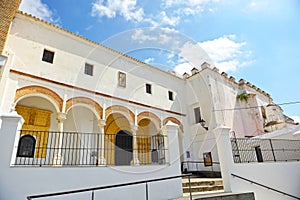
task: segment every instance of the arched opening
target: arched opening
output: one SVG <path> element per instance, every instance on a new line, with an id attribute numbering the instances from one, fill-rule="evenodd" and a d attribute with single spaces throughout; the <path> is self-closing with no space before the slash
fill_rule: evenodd
<path id="1" fill-rule="evenodd" d="M 115 112 L 117 113 L 111 113 L 106 119 L 106 124 L 104 128 L 105 136 L 105 145 L 104 150 L 105 148 L 105 154 L 106 164 L 109 165 L 124 165 L 125 161 L 121 161 L 117 163 L 115 162 L 119 160 L 120 159 L 115 157 L 119 155 L 116 150 L 120 150 L 119 146 L 125 148 L 125 146 L 126 145 L 121 142 L 125 143 L 127 143 L 131 140 L 131 150 L 133 145 L 132 144 L 131 124 L 132 124 L 126 116 L 126 114 L 119 112 Z M 131 139 L 123 139 L 126 137 Z M 116 143 L 118 138 L 118 146 Z M 130 165 L 130 162 L 125 162 Z M 129 148 L 128 145 L 126 148 Z"/>
<path id="2" fill-rule="evenodd" d="M 92 133 L 99 132 L 98 121 L 97 117 L 91 108 L 83 104 L 76 104 L 69 109 L 66 116 L 66 120 L 64 122 L 64 131 L 67 132 L 75 132 L 88 133 Z"/>
<path id="3" fill-rule="evenodd" d="M 27 86 L 17 89 L 14 102 L 18 104 L 20 103 L 18 102 L 24 99 L 24 98 L 33 97 L 33 96 L 38 97 L 43 97 L 43 98 L 48 100 L 54 107 L 56 112 L 60 112 L 62 108 L 63 100 L 57 93 L 45 87 L 33 85 L 29 85 L 31 86 Z"/>
<path id="4" fill-rule="evenodd" d="M 36 143 L 34 155 L 35 158 L 41 158 L 45 159 L 50 152 L 49 146 L 51 143 L 52 138 L 53 140 L 53 135 L 49 134 L 48 130 L 57 130 L 57 126 L 56 115 L 53 113 L 56 113 L 56 109 L 54 105 L 47 99 L 43 97 L 39 96 L 30 96 L 22 98 L 17 104 L 16 109 L 17 113 L 23 117 L 24 121 L 20 134 L 21 136 L 20 141 L 24 135 L 30 135 L 35 138 Z M 21 144 L 23 143 L 18 143 Z"/>
<path id="5" fill-rule="evenodd" d="M 103 111 L 101 106 L 95 101 L 89 98 L 85 97 L 73 97 L 75 98 L 68 99 L 66 103 L 66 112 L 70 112 L 68 111 L 75 106 L 80 105 L 90 109 L 95 115 L 97 119 L 100 119 Z"/>
<path id="6" fill-rule="evenodd" d="M 56 109 L 55 107 L 49 100 L 39 96 L 31 96 L 24 98 L 19 101 L 16 106 L 16 110 L 18 114 L 22 116 L 24 120 L 24 124 L 23 125 L 22 130 L 26 130 L 47 131 L 56 131 L 58 126 L 56 118 Z"/>
<path id="7" fill-rule="evenodd" d="M 96 165 L 97 163 L 98 148 L 100 139 L 100 137 L 97 133 L 99 133 L 98 120 L 95 114 L 92 109 L 84 104 L 77 104 L 71 107 L 70 107 L 67 113 L 66 118 L 64 122 L 64 135 L 61 142 L 62 148 L 61 153 L 63 158 L 61 163 L 64 165 Z"/>
<path id="8" fill-rule="evenodd" d="M 125 130 L 120 130 L 116 135 L 115 154 L 115 165 L 129 165 L 133 158 L 132 138 L 132 137 L 131 133 Z"/>
<path id="9" fill-rule="evenodd" d="M 33 136 L 29 135 L 25 135 L 21 137 L 18 144 L 17 155 L 17 157 L 24 157 L 33 158 L 34 156 L 35 150 L 36 140 Z"/>
<path id="10" fill-rule="evenodd" d="M 165 139 L 163 135 L 161 134 L 156 134 L 158 135 L 153 135 L 151 138 L 151 162 L 154 164 L 164 164 L 165 162 Z"/>
<path id="11" fill-rule="evenodd" d="M 137 140 L 138 150 L 138 154 L 139 160 L 141 164 L 160 164 L 164 163 L 165 156 L 164 149 L 164 139 L 163 135 L 160 134 L 160 132 L 155 123 L 152 119 L 148 118 L 142 118 L 138 123 Z"/>

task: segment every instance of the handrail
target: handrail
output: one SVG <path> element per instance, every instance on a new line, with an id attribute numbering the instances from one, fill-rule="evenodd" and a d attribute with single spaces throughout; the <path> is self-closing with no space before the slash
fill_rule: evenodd
<path id="1" fill-rule="evenodd" d="M 152 179 L 141 181 L 127 183 L 104 186 L 88 188 L 76 190 L 72 190 L 61 192 L 52 193 L 37 195 L 27 196 L 27 200 L 30 200 L 40 198 L 56 196 L 60 196 L 68 194 L 80 193 L 85 192 L 99 190 L 125 186 L 134 185 L 145 183 L 154 182 L 159 181 L 172 179 L 185 177 L 189 177 L 193 174 L 187 174 L 185 175 L 181 175 L 168 177 L 155 179 Z"/>
<path id="2" fill-rule="evenodd" d="M 217 169 L 213 166 L 221 166 L 219 162 L 211 162 L 212 165 L 205 166 L 205 162 L 203 161 L 184 161 L 182 162 L 181 163 L 181 171 L 184 173 L 193 172 L 197 172 L 204 171 L 208 169 L 212 169 L 210 171 L 214 172 L 218 172 L 221 171 L 217 168 Z M 203 164 L 202 166 L 199 164 Z M 185 168 L 186 170 L 186 171 L 184 170 Z"/>
<path id="3" fill-rule="evenodd" d="M 239 176 L 235 174 L 231 174 L 232 176 L 243 180 L 249 182 L 253 184 L 255 184 L 262 187 L 266 188 L 273 191 L 287 196 L 300 200 L 300 197 L 297 197 L 281 191 L 270 187 L 264 185 L 256 182 L 254 181 L 252 181 L 246 178 Z"/>
<path id="4" fill-rule="evenodd" d="M 204 163 L 204 161 L 184 161 L 182 162 L 191 163 Z M 211 162 L 215 164 L 220 164 L 220 162 Z"/>
<path id="5" fill-rule="evenodd" d="M 203 163 L 204 165 L 204 161 L 184 161 L 181 163 Z M 211 162 L 214 164 L 220 164 L 220 162 Z"/>

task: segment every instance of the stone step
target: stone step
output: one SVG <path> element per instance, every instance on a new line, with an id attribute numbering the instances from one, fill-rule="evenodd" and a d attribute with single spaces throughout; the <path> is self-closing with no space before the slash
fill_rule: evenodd
<path id="1" fill-rule="evenodd" d="M 254 193 L 250 192 L 248 193 L 227 193 L 204 195 L 197 196 L 194 198 L 192 199 L 197 200 L 230 200 L 255 200 L 255 198 Z"/>
<path id="2" fill-rule="evenodd" d="M 193 193 L 198 192 L 217 191 L 223 190 L 223 184 L 222 179 L 218 178 L 191 178 L 190 180 L 191 188 L 191 192 Z M 182 178 L 182 183 L 183 193 L 189 193 L 189 182 L 188 178 L 184 178 L 183 180 Z"/>
<path id="3" fill-rule="evenodd" d="M 192 193 L 197 192 L 201 192 L 214 191 L 223 190 L 223 185 L 214 185 L 210 186 L 204 185 L 206 186 L 195 186 L 191 187 L 191 191 Z M 189 187 L 183 187 L 183 193 L 189 193 Z"/>
<path id="4" fill-rule="evenodd" d="M 250 192 L 246 193 L 227 193 L 221 192 L 223 193 L 210 193 L 193 195 L 192 198 L 194 200 L 255 200 L 255 198 L 254 193 Z M 188 196 L 183 197 L 174 199 L 171 200 L 188 200 L 191 198 Z"/>
<path id="5" fill-rule="evenodd" d="M 222 180 L 218 180 L 214 181 L 216 180 L 199 181 L 192 181 L 191 179 L 191 183 L 190 183 L 192 187 L 195 186 L 208 186 L 217 185 L 221 185 L 223 184 Z M 189 182 L 187 181 L 188 182 L 183 182 L 182 185 L 183 187 L 187 187 L 189 186 Z"/>

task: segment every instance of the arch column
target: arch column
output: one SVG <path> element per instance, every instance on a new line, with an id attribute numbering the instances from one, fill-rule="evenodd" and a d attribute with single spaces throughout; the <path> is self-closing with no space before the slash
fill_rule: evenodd
<path id="1" fill-rule="evenodd" d="M 64 128 L 64 122 L 66 119 L 66 113 L 59 112 L 61 113 L 57 113 L 57 118 L 56 118 L 58 122 L 58 133 L 56 133 L 55 148 L 54 155 L 52 161 L 52 165 L 62 166 L 62 160 L 63 162 L 62 154 L 61 149 L 62 151 L 62 141 L 63 137 L 62 136 Z"/>
<path id="2" fill-rule="evenodd" d="M 98 144 L 100 148 L 99 147 L 98 156 L 98 165 L 100 166 L 102 165 L 106 165 L 106 160 L 104 155 L 105 151 L 105 137 L 104 128 L 106 124 L 105 120 L 101 119 L 99 121 L 98 119 L 98 124 L 100 131 L 100 137 L 99 144 Z"/>
<path id="3" fill-rule="evenodd" d="M 170 162 L 169 155 L 169 142 L 168 133 L 168 129 L 167 125 L 164 125 L 161 130 L 161 133 L 164 139 L 163 143 L 164 145 L 164 149 L 165 153 L 164 151 L 165 161 L 163 161 L 167 164 L 171 163 Z"/>
<path id="4" fill-rule="evenodd" d="M 136 125 L 132 125 L 131 128 L 132 133 L 133 137 L 133 159 L 132 164 L 135 165 L 140 165 L 140 163 L 138 157 L 138 151 L 137 138 L 137 134 L 138 126 Z"/>

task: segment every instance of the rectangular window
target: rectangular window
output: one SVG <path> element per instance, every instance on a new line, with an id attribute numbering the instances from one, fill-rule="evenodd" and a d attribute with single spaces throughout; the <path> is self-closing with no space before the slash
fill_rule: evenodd
<path id="1" fill-rule="evenodd" d="M 195 119 L 195 123 L 200 123 L 201 120 L 200 107 L 195 107 L 197 108 L 194 108 Z"/>
<path id="2" fill-rule="evenodd" d="M 168 91 L 168 94 L 169 100 L 173 101 L 174 100 L 173 97 L 173 92 L 172 91 Z"/>
<path id="3" fill-rule="evenodd" d="M 146 93 L 151 94 L 152 94 L 152 91 L 151 84 L 146 84 Z"/>
<path id="4" fill-rule="evenodd" d="M 119 71 L 118 74 L 118 86 L 121 87 L 126 88 L 126 73 L 122 72 Z"/>
<path id="5" fill-rule="evenodd" d="M 44 49 L 42 60 L 43 61 L 50 63 L 53 63 L 54 57 L 54 52 Z"/>
<path id="6" fill-rule="evenodd" d="M 88 75 L 93 76 L 93 65 L 86 63 L 85 62 L 85 66 L 84 73 Z"/>

